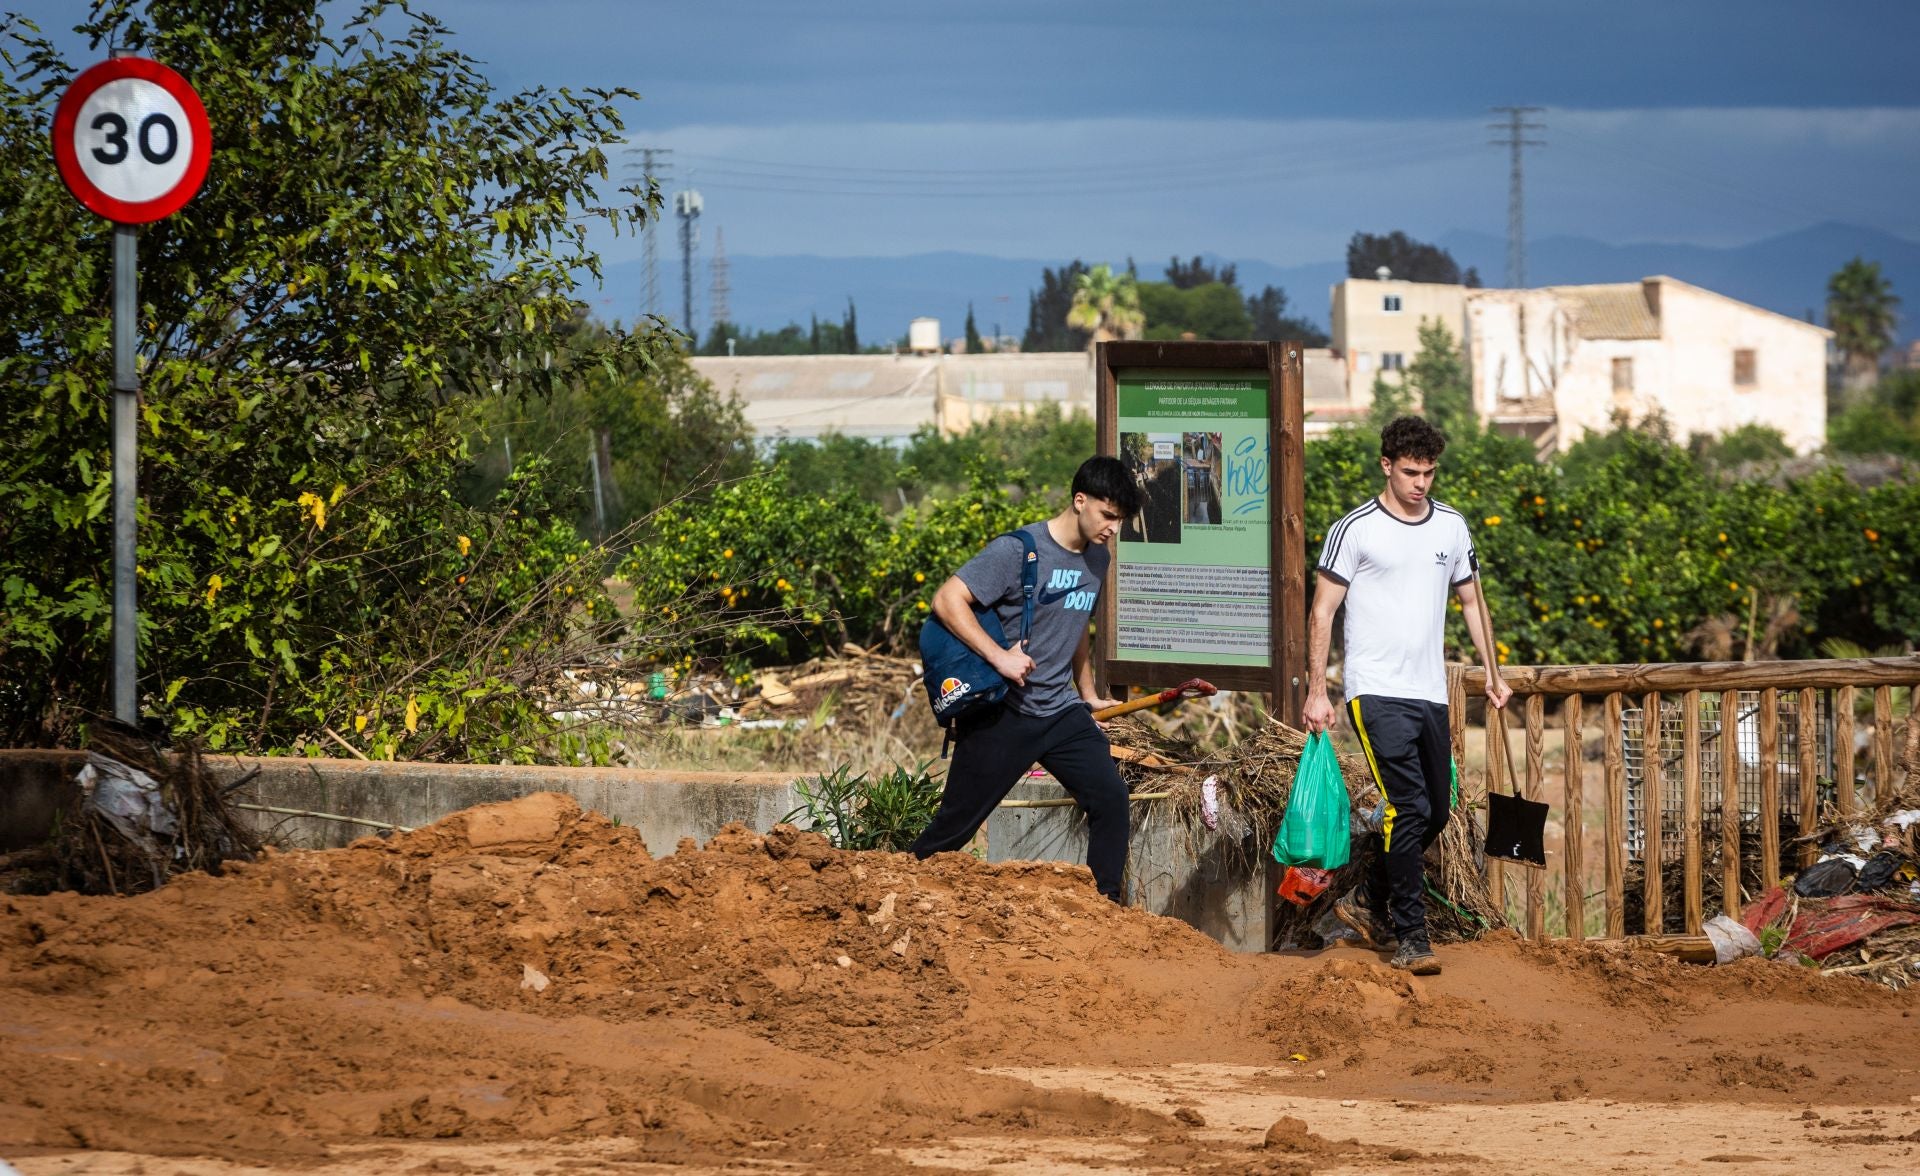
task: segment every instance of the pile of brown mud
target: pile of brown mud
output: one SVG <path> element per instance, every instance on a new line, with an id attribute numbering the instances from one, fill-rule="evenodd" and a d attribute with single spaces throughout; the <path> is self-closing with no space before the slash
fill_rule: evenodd
<path id="1" fill-rule="evenodd" d="M 1840 1099 L 1920 1044 L 1913 997 L 1762 961 L 1702 970 L 1646 954 L 1494 940 L 1442 950 L 1446 974 L 1419 981 L 1351 948 L 1308 956 L 1234 956 L 1181 923 L 1106 903 L 1080 867 L 835 851 L 819 836 L 782 827 L 762 837 L 738 828 L 656 860 L 636 834 L 548 793 L 459 813 L 418 832 L 332 851 L 273 854 L 218 879 L 191 875 L 140 898 L 0 897 L 0 1145 L 295 1160 L 339 1143 L 383 1139 L 621 1137 L 640 1161 L 792 1160 L 854 1171 L 879 1147 L 976 1133 L 1190 1138 L 1186 1123 L 1102 1097 L 980 1072 L 985 1066 L 1156 1066 L 1199 1061 L 1271 1067 L 1275 1082 L 1312 1081 L 1318 1094 L 1524 1100 L 1554 1097 Z"/>

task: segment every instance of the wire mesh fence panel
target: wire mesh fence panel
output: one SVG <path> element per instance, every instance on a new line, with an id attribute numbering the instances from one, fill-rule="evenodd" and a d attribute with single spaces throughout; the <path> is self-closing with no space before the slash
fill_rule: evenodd
<path id="1" fill-rule="evenodd" d="M 1649 784 L 1644 706 L 1624 706 L 1620 715 L 1626 786 L 1626 845 L 1628 861 L 1645 861 L 1647 836 L 1657 811 L 1663 861 L 1679 857 L 1684 841 L 1683 748 L 1684 719 L 1680 698 L 1663 698 L 1659 707 L 1659 770 L 1656 783 Z M 1761 691 L 1739 691 L 1736 714 L 1724 717 L 1719 695 L 1704 695 L 1700 701 L 1700 742 L 1701 836 L 1718 840 L 1723 819 L 1725 779 L 1719 741 L 1730 737 L 1736 742 L 1736 789 L 1743 842 L 1750 833 L 1757 839 L 1763 821 L 1760 722 Z M 1801 807 L 1800 697 L 1797 691 L 1780 691 L 1777 695 L 1778 737 L 1774 756 L 1780 810 L 1771 817 L 1789 838 L 1798 833 Z M 1817 795 L 1823 804 L 1834 795 L 1834 724 L 1832 692 L 1814 691 Z"/>

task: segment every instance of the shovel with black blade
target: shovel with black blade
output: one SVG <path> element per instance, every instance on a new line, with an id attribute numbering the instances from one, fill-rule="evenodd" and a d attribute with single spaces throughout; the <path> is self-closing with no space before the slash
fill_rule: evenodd
<path id="1" fill-rule="evenodd" d="M 1539 868 L 1546 867 L 1544 835 L 1549 805 L 1520 797 L 1508 755 L 1504 709 L 1489 706 L 1488 714 L 1488 763 L 1487 826 L 1484 847 L 1487 856 Z M 1476 599 L 1486 641 L 1492 643 L 1492 632 L 1482 584 Z M 1506 779 L 1507 794 L 1499 791 L 1503 774 Z"/>

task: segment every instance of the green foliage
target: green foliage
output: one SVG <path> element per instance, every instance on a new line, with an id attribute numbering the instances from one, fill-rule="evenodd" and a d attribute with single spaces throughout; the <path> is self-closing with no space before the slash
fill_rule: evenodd
<path id="1" fill-rule="evenodd" d="M 1250 338 L 1256 340 L 1293 340 L 1308 348 L 1325 347 L 1331 342 L 1326 332 L 1304 318 L 1288 314 L 1288 297 L 1282 288 L 1267 285 L 1257 294 L 1250 295 L 1245 299 L 1250 322 Z"/>
<path id="2" fill-rule="evenodd" d="M 848 489 L 833 494 L 799 495 L 781 466 L 721 487 L 708 501 L 673 504 L 656 516 L 652 538 L 636 547 L 619 570 L 635 591 L 638 607 L 669 623 L 694 614 L 711 618 L 710 631 L 687 639 L 685 652 L 740 667 L 750 664 L 788 664 L 852 643 L 903 647 L 918 633 L 934 589 L 993 536 L 1052 512 L 1020 503 L 984 468 L 965 492 L 906 511 L 890 524 L 876 505 Z"/>
<path id="3" fill-rule="evenodd" d="M 184 211 L 141 232 L 141 707 L 228 750 L 314 746 L 328 727 L 378 753 L 496 759 L 575 755 L 528 693 L 563 655 L 609 639 L 594 553 L 571 530 L 572 501 L 549 493 L 550 467 L 528 462 L 496 497 L 472 505 L 461 497 L 477 397 L 544 398 L 598 370 L 640 371 L 664 342 L 651 332 L 579 341 L 573 275 L 598 269 L 585 237 L 594 220 L 631 229 L 658 203 L 657 192 L 633 192 L 626 206 L 601 201 L 623 90 L 497 95 L 432 18 L 376 2 L 330 28 L 315 0 L 153 0 L 142 9 L 100 4 L 80 30 L 96 44 L 123 45 L 170 63 L 197 84 L 215 131 L 207 187 Z M 17 744 L 69 740 L 83 715 L 106 710 L 108 589 L 109 227 L 66 195 L 46 150 L 53 105 L 74 69 L 23 25 L 6 31 L 0 85 L 0 171 L 8 187 L 0 256 L 10 293 L 0 304 L 0 597 L 0 737 Z"/>
<path id="4" fill-rule="evenodd" d="M 1857 455 L 1891 454 L 1920 461 L 1920 369 L 1903 369 L 1886 374 L 1862 397 L 1828 422 L 1828 442 L 1833 451 Z"/>
<path id="5" fill-rule="evenodd" d="M 1554 465 L 1538 465 L 1524 442 L 1492 432 L 1455 438 L 1442 458 L 1434 495 L 1466 515 L 1474 536 L 1497 632 L 1511 661 L 1528 664 L 1676 660 L 1695 652 L 1688 633 L 1704 620 L 1730 615 L 1744 625 L 1753 606 L 1796 601 L 1798 620 L 1780 641 L 1783 655 L 1810 656 L 1819 637 L 1842 635 L 1872 648 L 1920 632 L 1920 555 L 1884 537 L 1920 509 L 1920 483 L 1908 480 L 1862 489 L 1831 468 L 1779 485 L 1763 478 L 1731 483 L 1664 435 L 1657 424 L 1649 430 L 1621 429 L 1583 441 Z M 1327 525 L 1380 489 L 1376 435 L 1351 429 L 1308 444 L 1307 501 L 1310 558 L 1317 556 Z M 1457 608 L 1450 615 L 1448 648 L 1459 657 L 1471 649 Z"/>
<path id="6" fill-rule="evenodd" d="M 505 481 L 510 466 L 537 457 L 546 460 L 554 481 L 571 492 L 559 505 L 582 532 L 603 539 L 623 531 L 666 502 L 695 487 L 745 474 L 754 464 L 751 431 L 734 396 L 723 397 L 693 370 L 682 351 L 662 349 L 648 365 L 625 360 L 585 371 L 577 382 L 541 398 L 493 395 L 479 401 L 480 429 L 471 446 L 479 453 L 467 493 L 476 503 L 490 500 Z M 610 337 L 600 327 L 582 325 L 569 341 L 570 348 L 599 352 Z M 598 464 L 600 503 L 596 507 L 594 462 Z"/>
<path id="7" fill-rule="evenodd" d="M 1086 350 L 1092 333 L 1072 327 L 1068 320 L 1078 279 L 1089 271 L 1084 262 L 1077 259 L 1057 269 L 1050 267 L 1043 268 L 1041 289 L 1030 292 L 1028 323 L 1020 345 L 1023 352 L 1061 352 Z"/>
<path id="8" fill-rule="evenodd" d="M 904 852 L 931 821 L 939 805 L 943 784 L 931 775 L 931 761 L 912 769 L 896 766 L 872 779 L 865 772 L 855 776 L 847 764 L 795 783 L 802 805 L 782 819 L 788 822 L 804 820 L 806 828 L 824 834 L 837 849 Z"/>
<path id="9" fill-rule="evenodd" d="M 1044 404 L 1030 414 L 1002 414 L 962 434 L 946 435 L 931 427 L 920 428 L 901 451 L 871 440 L 830 433 L 813 442 L 786 438 L 773 445 L 770 463 L 785 467 L 789 484 L 798 495 L 819 496 L 851 490 L 889 513 L 932 496 L 947 495 L 981 477 L 1012 486 L 1036 487 L 1044 494 L 1068 485 L 1075 470 L 1094 449 L 1094 423 L 1087 415 L 1064 415 L 1056 404 Z"/>
<path id="10" fill-rule="evenodd" d="M 1751 422 L 1718 436 L 1697 434 L 1690 438 L 1688 447 L 1699 460 L 1714 468 L 1732 470 L 1747 464 L 1778 463 L 1792 458 L 1795 454 L 1779 429 Z"/>
<path id="11" fill-rule="evenodd" d="M 1200 340 L 1242 340 L 1251 337 L 1252 325 L 1246 305 L 1236 287 L 1215 281 L 1182 289 L 1170 283 L 1139 283 L 1140 308 L 1146 323 L 1145 337 L 1154 340 L 1175 340 L 1190 334 Z"/>
<path id="12" fill-rule="evenodd" d="M 969 301 L 965 327 L 964 346 L 967 354 L 980 354 L 985 352 L 984 342 L 978 330 L 972 303 Z"/>
<path id="13" fill-rule="evenodd" d="M 1405 370 L 1404 383 L 1425 416 L 1451 439 L 1463 437 L 1475 428 L 1470 382 L 1465 361 L 1453 337 L 1442 320 L 1423 318 L 1418 328 L 1419 352 Z"/>
<path id="14" fill-rule="evenodd" d="M 1879 264 L 1856 256 L 1829 279 L 1827 311 L 1828 325 L 1835 333 L 1835 344 L 1843 355 L 1848 375 L 1857 380 L 1869 379 L 1877 368 L 1880 356 L 1892 345 L 1895 322 L 1895 308 L 1900 302 Z"/>
<path id="15" fill-rule="evenodd" d="M 1372 280 L 1381 266 L 1389 268 L 1393 279 L 1414 282 L 1457 284 L 1462 283 L 1462 274 L 1456 262 L 1445 249 L 1409 238 L 1402 230 L 1387 234 L 1354 233 L 1347 247 L 1347 277 Z"/>
<path id="16" fill-rule="evenodd" d="M 1076 330 L 1087 332 L 1092 342 L 1137 338 L 1144 326 L 1138 282 L 1133 272 L 1115 273 L 1109 265 L 1102 263 L 1078 275 L 1074 281 L 1071 304 L 1064 324 Z"/>

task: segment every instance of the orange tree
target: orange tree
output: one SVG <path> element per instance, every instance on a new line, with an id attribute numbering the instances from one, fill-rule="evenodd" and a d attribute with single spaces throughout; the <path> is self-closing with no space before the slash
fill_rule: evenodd
<path id="1" fill-rule="evenodd" d="M 121 45 L 167 62 L 196 84 L 213 124 L 213 164 L 205 190 L 180 213 L 141 234 L 140 704 L 144 714 L 231 750 L 318 746 L 329 729 L 375 754 L 529 758 L 561 753 L 535 690 L 564 647 L 612 640 L 589 608 L 599 567 L 568 524 L 578 504 L 535 464 L 482 503 L 460 497 L 474 402 L 498 394 L 540 398 L 595 371 L 643 370 L 667 342 L 657 333 L 611 334 L 579 346 L 573 275 L 598 265 L 585 240 L 588 224 L 638 225 L 658 195 L 602 201 L 621 92 L 497 94 L 436 21 L 403 6 L 372 2 L 331 22 L 318 0 L 154 0 L 93 6 L 80 30 L 98 50 Z M 109 225 L 75 205 L 55 177 L 48 142 L 53 105 L 75 68 L 25 23 L 0 28 L 0 162 L 8 229 L 0 238 L 0 439 L 0 738 L 12 744 L 71 740 L 85 715 L 106 709 Z"/>

